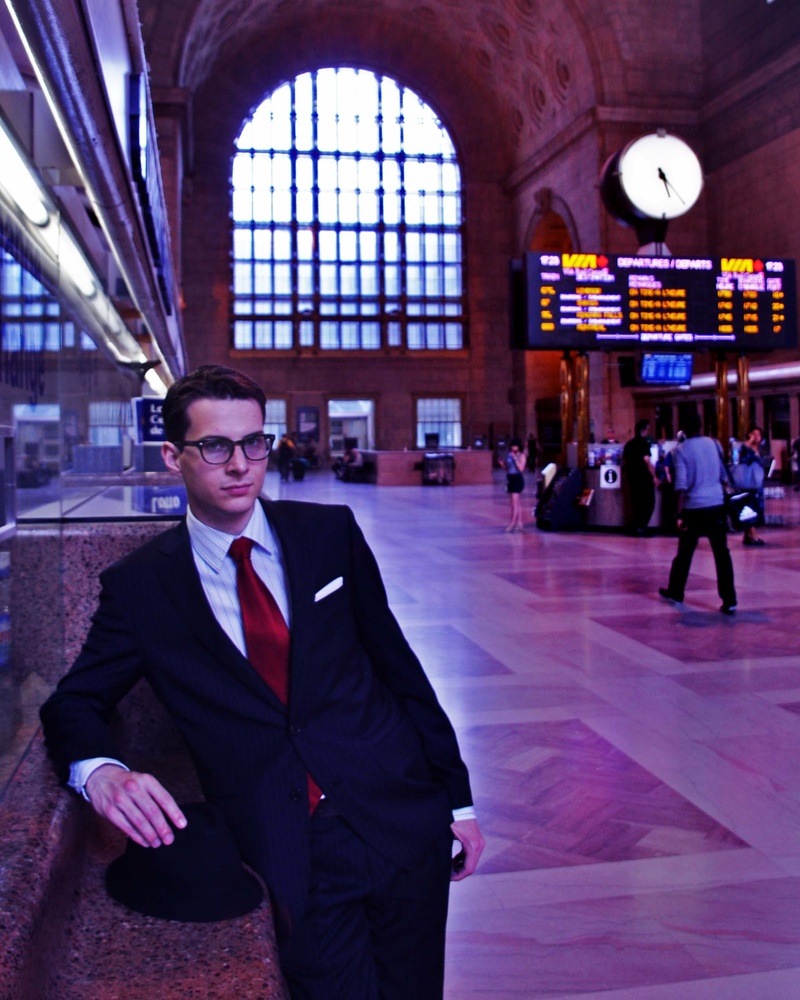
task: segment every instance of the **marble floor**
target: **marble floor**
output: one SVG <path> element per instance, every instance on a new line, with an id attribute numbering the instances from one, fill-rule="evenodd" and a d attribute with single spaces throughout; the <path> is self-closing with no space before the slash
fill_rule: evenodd
<path id="1" fill-rule="evenodd" d="M 673 537 L 633 538 L 611 533 L 503 533 L 508 504 L 500 477 L 491 486 L 382 488 L 335 482 L 321 472 L 282 486 L 270 474 L 267 489 L 276 496 L 351 504 L 381 564 L 392 605 L 459 732 L 488 846 L 479 873 L 452 888 L 447 977 L 447 1000 L 588 1000 L 799 1000 L 800 987 L 800 492 L 769 502 L 764 548 L 747 548 L 730 536 L 740 607 L 735 618 L 720 614 L 710 549 L 700 542 L 682 609 L 659 599 L 677 543 Z"/>

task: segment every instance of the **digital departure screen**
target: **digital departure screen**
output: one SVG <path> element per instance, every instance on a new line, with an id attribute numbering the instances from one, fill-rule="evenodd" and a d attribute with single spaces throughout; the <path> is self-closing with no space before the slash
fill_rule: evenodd
<path id="1" fill-rule="evenodd" d="M 640 381 L 642 385 L 673 386 L 689 385 L 691 381 L 693 368 L 693 354 L 687 353 L 646 352 L 642 355 L 640 373 Z"/>
<path id="2" fill-rule="evenodd" d="M 691 351 L 711 348 L 758 351 L 797 347 L 796 273 L 794 260 L 743 258 L 698 258 L 619 256 L 588 253 L 527 253 L 512 269 L 512 346 L 525 349 L 641 349 Z"/>

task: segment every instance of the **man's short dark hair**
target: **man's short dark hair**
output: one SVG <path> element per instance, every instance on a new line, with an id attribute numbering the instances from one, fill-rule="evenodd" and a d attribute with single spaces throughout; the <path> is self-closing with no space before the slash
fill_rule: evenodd
<path id="1" fill-rule="evenodd" d="M 649 419 L 642 419 L 637 421 L 635 425 L 635 433 L 638 437 L 644 430 L 648 428 L 650 423 Z"/>
<path id="2" fill-rule="evenodd" d="M 235 369 L 219 365 L 204 365 L 177 380 L 169 387 L 163 406 L 162 412 L 166 439 L 171 442 L 184 441 L 189 425 L 188 407 L 195 401 L 201 399 L 252 399 L 260 406 L 263 421 L 265 416 L 266 398 L 263 389 L 249 376 Z"/>
<path id="3" fill-rule="evenodd" d="M 702 423 L 699 413 L 695 410 L 690 410 L 686 415 L 683 422 L 684 426 L 683 429 L 688 437 L 696 437 L 701 435 Z"/>

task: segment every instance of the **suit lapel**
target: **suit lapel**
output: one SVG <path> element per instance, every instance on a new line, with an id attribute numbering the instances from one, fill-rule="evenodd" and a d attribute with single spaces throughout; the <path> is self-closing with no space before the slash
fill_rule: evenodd
<path id="1" fill-rule="evenodd" d="M 172 603 L 181 621 L 194 632 L 196 638 L 225 668 L 229 669 L 257 695 L 268 700 L 284 713 L 286 708 L 260 677 L 218 623 L 209 604 L 194 562 L 187 525 L 183 522 L 164 536 L 160 548 L 163 558 L 157 565 L 157 572 L 164 592 Z"/>

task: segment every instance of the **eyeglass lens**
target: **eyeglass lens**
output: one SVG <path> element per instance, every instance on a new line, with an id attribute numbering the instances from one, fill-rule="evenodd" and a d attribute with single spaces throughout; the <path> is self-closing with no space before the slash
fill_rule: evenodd
<path id="1" fill-rule="evenodd" d="M 208 438 L 198 444 L 202 456 L 209 464 L 222 464 L 230 460 L 237 444 L 241 446 L 246 458 L 253 461 L 264 460 L 270 451 L 271 440 L 264 434 L 254 434 L 235 442 L 225 437 Z"/>

